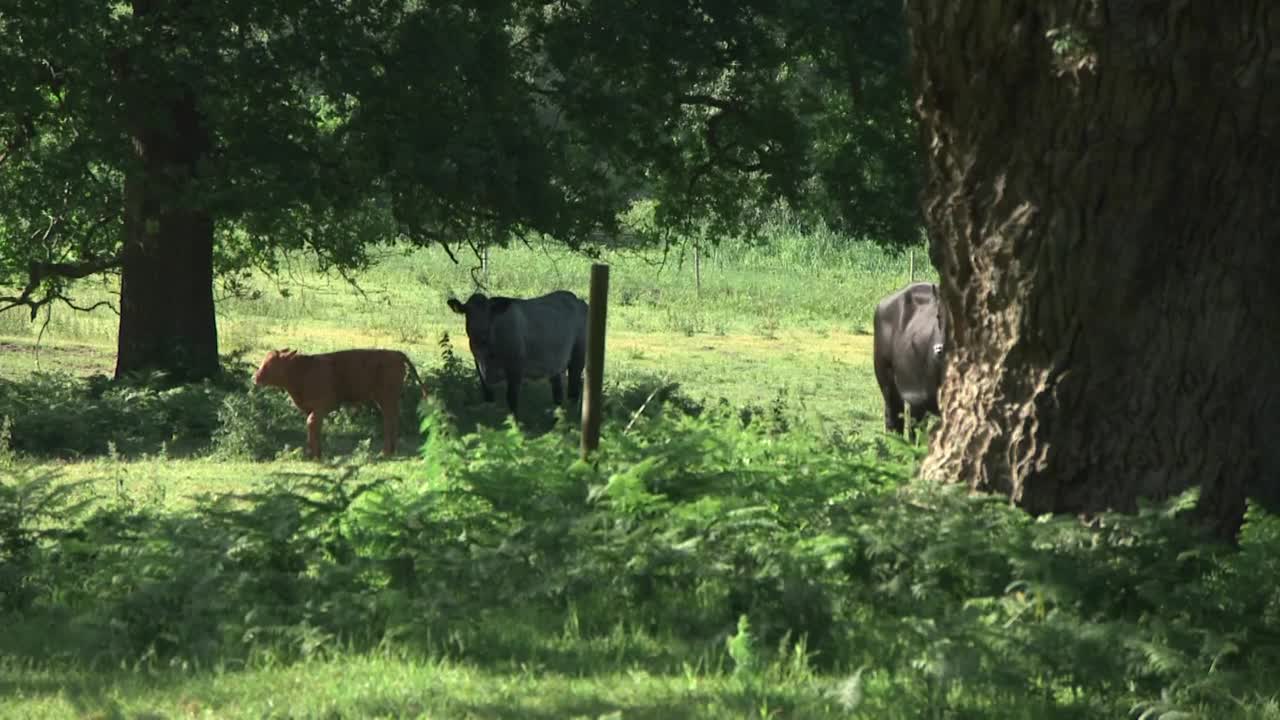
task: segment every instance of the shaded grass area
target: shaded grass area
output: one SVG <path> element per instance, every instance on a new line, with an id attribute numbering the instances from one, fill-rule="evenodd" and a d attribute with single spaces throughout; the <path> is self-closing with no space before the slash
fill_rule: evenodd
<path id="1" fill-rule="evenodd" d="M 837 700 L 836 682 L 813 678 L 781 679 L 768 690 L 758 691 L 727 675 L 656 674 L 640 669 L 569 675 L 528 670 L 498 671 L 447 661 L 420 661 L 383 655 L 347 655 L 331 660 L 317 660 L 277 668 L 199 673 L 156 672 L 57 673 L 10 670 L 7 682 L 0 683 L 0 694 L 20 701 L 0 709 L 2 718 L 64 717 L 375 718 L 486 718 L 498 719 L 647 718 L 653 719 L 777 717 L 848 718 Z"/>

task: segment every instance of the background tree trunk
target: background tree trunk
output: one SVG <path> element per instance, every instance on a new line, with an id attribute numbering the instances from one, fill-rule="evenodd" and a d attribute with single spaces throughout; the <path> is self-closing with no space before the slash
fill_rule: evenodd
<path id="1" fill-rule="evenodd" d="M 176 81 L 162 82 L 147 76 L 159 69 L 138 58 L 141 53 L 123 60 L 126 107 L 136 160 L 127 173 L 125 188 L 125 239 L 122 255 L 120 315 L 116 377 L 135 371 L 163 370 L 180 383 L 210 377 L 219 370 L 217 334 L 213 292 L 213 220 L 194 193 L 198 163 L 211 146 L 192 91 Z M 150 0 L 134 0 L 135 17 L 160 12 Z M 188 6 L 179 2 L 176 7 L 164 6 L 167 13 L 180 12 Z"/>
<path id="2" fill-rule="evenodd" d="M 1201 486 L 1200 518 L 1225 536 L 1237 531 L 1248 494 L 1275 508 L 1280 472 L 1280 242 L 1276 231 L 1280 192 L 1280 16 L 1270 0 L 1191 2 L 1048 0 L 957 2 L 908 0 L 907 9 L 928 175 L 924 201 L 932 254 L 951 315 L 953 351 L 942 393 L 943 421 L 924 465 L 925 476 L 1004 493 L 1031 512 L 1132 511 L 1140 498 L 1162 499 L 1192 486 Z"/>

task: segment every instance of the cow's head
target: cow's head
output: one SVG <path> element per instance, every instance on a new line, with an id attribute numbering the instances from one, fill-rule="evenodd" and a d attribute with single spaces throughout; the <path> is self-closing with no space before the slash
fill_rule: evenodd
<path id="1" fill-rule="evenodd" d="M 296 356 L 298 351 L 287 349 L 269 351 L 257 370 L 254 374 L 253 381 L 255 386 L 281 386 L 287 376 L 287 370 Z"/>
<path id="2" fill-rule="evenodd" d="M 448 305 L 454 312 L 465 316 L 465 328 L 473 351 L 478 347 L 487 348 L 490 338 L 490 332 L 493 319 L 507 310 L 511 302 L 511 298 L 490 298 L 479 292 L 471 295 L 465 303 L 461 303 L 455 298 L 448 298 Z"/>
<path id="3" fill-rule="evenodd" d="M 936 314 L 929 340 L 930 351 L 927 361 L 927 371 L 931 376 L 936 387 L 940 388 L 944 380 L 951 343 L 948 338 L 948 315 L 947 308 L 940 295 L 938 285 L 932 285 L 933 310 Z"/>
<path id="4" fill-rule="evenodd" d="M 941 363 L 945 358 L 947 346 L 947 312 L 939 292 L 937 284 L 931 286 L 936 314 L 936 329 L 931 339 L 932 358 Z"/>
<path id="5" fill-rule="evenodd" d="M 474 293 L 464 304 L 452 297 L 447 301 L 450 308 L 456 313 L 465 315 L 465 326 L 471 351 L 482 377 L 489 377 L 490 353 L 492 342 L 492 326 L 495 319 L 509 309 L 512 299 L 503 297 L 490 298 L 480 293 Z"/>

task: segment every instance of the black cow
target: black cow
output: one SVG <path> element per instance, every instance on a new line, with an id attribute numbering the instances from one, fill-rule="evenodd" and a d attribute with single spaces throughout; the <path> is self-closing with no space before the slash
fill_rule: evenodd
<path id="1" fill-rule="evenodd" d="M 558 290 L 536 298 L 521 299 L 473 294 L 464 304 L 453 298 L 448 299 L 449 308 L 465 316 L 466 329 L 484 399 L 491 403 L 494 399 L 492 385 L 506 381 L 507 401 L 511 414 L 516 415 L 520 384 L 525 379 L 549 378 L 554 402 L 561 406 L 564 401 L 563 375 L 568 372 L 568 397 L 573 404 L 581 398 L 586 349 L 587 304 L 570 291 Z"/>
<path id="2" fill-rule="evenodd" d="M 946 312 L 935 284 L 921 282 L 912 284 L 882 299 L 876 308 L 873 321 L 873 361 L 875 374 L 883 396 L 886 431 L 904 433 L 904 404 L 914 423 L 923 419 L 926 412 L 939 415 L 938 393 L 945 365 Z"/>

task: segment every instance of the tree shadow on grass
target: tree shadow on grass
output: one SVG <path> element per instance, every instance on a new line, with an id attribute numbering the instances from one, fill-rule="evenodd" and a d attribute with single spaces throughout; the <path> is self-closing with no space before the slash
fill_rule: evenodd
<path id="1" fill-rule="evenodd" d="M 359 465 L 312 473 L 275 474 L 260 491 L 197 496 L 194 507 L 179 512 L 131 495 L 85 497 L 67 491 L 54 474 L 34 468 L 0 475 L 0 628 L 0 658 L 32 663 L 64 662 L 82 668 L 112 667 L 169 658 L 200 665 L 246 656 L 265 643 L 278 658 L 303 657 L 336 641 L 356 650 L 376 648 L 387 629 L 384 602 L 417 615 L 417 602 L 427 601 L 428 614 L 411 624 L 420 630 L 405 642 L 426 654 L 441 650 L 435 637 L 461 637 L 456 622 L 464 622 L 468 658 L 496 662 L 522 655 L 566 673 L 582 667 L 611 667 L 631 662 L 672 667 L 680 660 L 667 645 L 545 642 L 544 633 L 556 623 L 545 618 L 529 626 L 514 615 L 495 625 L 472 626 L 467 620 L 479 607 L 428 602 L 436 583 L 483 581 L 466 560 L 447 561 L 421 578 L 400 575 L 401 537 L 414 531 L 399 524 L 406 518 L 395 508 L 388 519 L 349 511 L 365 494 L 397 480 L 361 477 Z M 427 520 L 428 537 L 408 542 L 428 545 L 417 552 L 465 552 L 471 541 L 435 536 L 435 524 L 483 533 L 488 523 L 483 510 L 467 510 L 459 521 L 447 518 Z"/>
<path id="2" fill-rule="evenodd" d="M 182 385 L 169 384 L 162 375 L 139 375 L 116 381 L 100 374 L 82 378 L 64 372 L 35 373 L 21 380 L 0 380 L 0 451 L 10 451 L 37 461 L 79 459 L 108 456 L 132 459 L 150 456 L 185 458 L 215 455 L 227 459 L 270 460 L 285 457 L 303 457 L 306 444 L 305 417 L 279 388 L 252 388 L 253 365 L 235 352 L 222 358 L 222 373 L 211 381 Z M 469 354 L 455 352 L 446 333 L 439 341 L 442 363 L 419 371 L 428 393 L 442 404 L 456 432 L 463 434 L 504 425 L 509 419 L 502 386 L 498 386 L 494 403 L 483 401 Z M 381 413 L 370 404 L 341 407 L 326 418 L 322 439 L 325 458 L 375 459 L 382 445 Z M 629 419 L 638 412 L 653 417 L 666 405 L 675 405 L 685 412 L 700 412 L 701 405 L 681 395 L 678 386 L 653 377 L 606 384 L 604 417 Z M 560 422 L 580 424 L 581 404 L 567 404 L 563 411 L 553 404 L 548 380 L 526 381 L 521 388 L 520 427 L 530 437 L 547 433 Z M 416 456 L 422 447 L 420 389 L 410 380 L 402 388 L 396 456 Z"/>
<path id="3" fill-rule="evenodd" d="M 478 702 L 450 698 L 436 699 L 432 703 L 436 710 L 450 717 L 482 718 L 496 720 L 560 720 L 571 718 L 611 720 L 625 718 L 632 720 L 680 720 L 706 717 L 706 712 L 698 713 L 699 709 L 708 704 L 740 706 L 742 717 L 750 717 L 751 706 L 746 703 L 726 703 L 724 696 L 709 692 L 690 692 L 681 697 L 641 700 L 634 702 L 621 703 L 607 699 L 602 693 L 590 693 L 584 697 L 582 691 L 565 691 L 562 697 L 536 697 L 527 702 Z M 354 703 L 356 715 L 362 717 L 399 717 L 404 713 L 413 714 L 413 707 L 407 707 L 403 701 L 371 699 Z"/>
<path id="4" fill-rule="evenodd" d="M 387 686 L 364 677 L 360 662 L 336 687 L 327 683 L 322 698 L 306 698 L 291 707 L 293 717 L 453 717 L 548 720 L 564 718 L 609 719 L 617 718 L 668 719 L 753 716 L 765 704 L 783 717 L 842 717 L 826 700 L 820 685 L 798 684 L 751 691 L 727 678 L 716 678 L 693 687 L 661 678 L 594 670 L 559 676 L 521 671 L 509 674 L 482 671 L 459 683 L 441 683 L 424 670 L 421 684 Z M 289 705 L 297 693 L 296 682 L 333 682 L 329 667 L 308 678 L 305 666 L 299 670 L 281 668 L 276 682 L 287 685 L 282 693 L 271 695 L 271 671 L 250 671 L 243 681 L 222 674 L 219 690 L 210 685 L 211 674 L 172 670 L 144 672 L 115 669 L 94 674 L 75 672 L 54 678 L 0 680 L 0 696 L 39 701 L 44 698 L 62 698 L 79 717 L 144 719 L 194 716 L 203 711 L 242 717 L 253 716 L 250 710 L 271 703 Z"/>
<path id="5" fill-rule="evenodd" d="M 509 415 L 505 397 L 505 384 L 495 385 L 493 402 L 484 401 L 469 352 L 456 350 L 446 332 L 439 341 L 441 363 L 424 375 L 430 393 L 439 399 L 457 432 L 467 434 L 485 427 L 498 427 L 507 422 Z M 619 383 L 606 378 L 602 414 L 603 418 L 628 421 L 638 413 L 651 417 L 659 415 L 665 406 L 673 406 L 686 413 L 695 414 L 702 411 L 702 404 L 683 395 L 679 385 L 654 376 L 641 376 Z M 570 402 L 567 398 L 562 409 L 553 403 L 549 379 L 538 379 L 522 383 L 520 391 L 519 425 L 529 436 L 536 436 L 548 432 L 559 422 L 580 423 L 582 408 L 581 402 Z"/>

